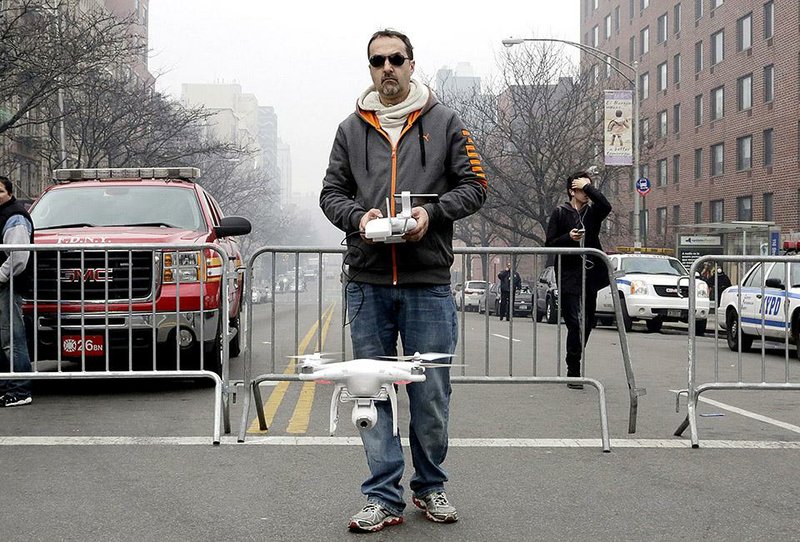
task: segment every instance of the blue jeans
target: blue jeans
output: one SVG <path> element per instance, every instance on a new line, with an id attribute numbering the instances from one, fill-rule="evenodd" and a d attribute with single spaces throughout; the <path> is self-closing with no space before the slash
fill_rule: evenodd
<path id="1" fill-rule="evenodd" d="M 454 353 L 457 341 L 457 323 L 455 303 L 448 284 L 408 287 L 382 286 L 351 282 L 347 287 L 347 305 L 355 358 L 367 358 L 385 355 L 397 355 L 397 339 L 399 333 L 405 355 L 429 352 Z M 426 372 L 426 381 L 405 385 L 409 398 L 410 416 L 409 437 L 412 460 L 415 472 L 410 482 L 411 491 L 420 498 L 444 488 L 448 473 L 442 468 L 448 449 L 449 402 L 451 393 L 449 368 L 429 368 Z M 376 401 L 378 419 L 374 429 L 360 432 L 371 475 L 360 487 L 368 501 L 379 504 L 394 514 L 401 515 L 405 505 L 401 483 L 404 467 L 404 460 L 400 436 L 392 436 L 392 413 L 389 401 Z M 436 361 L 449 363 L 448 357 Z"/>
<path id="2" fill-rule="evenodd" d="M 7 284 L 0 285 L 0 372 L 9 372 L 9 364 L 8 360 L 12 358 L 11 345 L 11 324 L 13 320 L 13 372 L 31 372 L 32 368 L 27 345 L 25 324 L 23 320 L 21 306 L 21 298 L 18 294 L 13 296 L 13 303 L 10 303 L 10 290 Z M 31 380 L 0 380 L 0 394 L 11 393 L 23 397 L 31 396 Z"/>

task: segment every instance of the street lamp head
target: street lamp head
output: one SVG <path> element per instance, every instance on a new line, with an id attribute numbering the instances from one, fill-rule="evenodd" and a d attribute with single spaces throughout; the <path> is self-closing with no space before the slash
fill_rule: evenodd
<path id="1" fill-rule="evenodd" d="M 506 47 L 512 47 L 512 46 L 520 44 L 524 42 L 524 39 L 518 38 L 508 38 L 510 39 L 506 39 L 502 40 L 502 44 Z"/>

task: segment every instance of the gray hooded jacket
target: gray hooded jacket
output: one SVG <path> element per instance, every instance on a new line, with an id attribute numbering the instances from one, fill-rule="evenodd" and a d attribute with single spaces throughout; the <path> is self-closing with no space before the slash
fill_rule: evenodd
<path id="1" fill-rule="evenodd" d="M 410 114 L 399 140 L 394 148 L 389 137 L 382 129 L 375 112 L 358 109 L 342 122 L 337 131 L 320 197 L 320 206 L 330 221 L 348 234 L 347 239 L 348 249 L 345 262 L 350 265 L 349 278 L 353 281 L 384 285 L 449 284 L 453 256 L 452 241 L 454 221 L 466 217 L 480 209 L 486 198 L 487 183 L 475 145 L 469 133 L 454 111 L 439 103 L 431 92 L 427 104 L 420 110 Z M 358 233 L 361 218 L 371 208 L 381 209 L 386 217 L 386 198 L 402 191 L 439 195 L 439 203 L 424 203 L 430 221 L 428 230 L 420 241 L 396 244 L 366 243 Z"/>

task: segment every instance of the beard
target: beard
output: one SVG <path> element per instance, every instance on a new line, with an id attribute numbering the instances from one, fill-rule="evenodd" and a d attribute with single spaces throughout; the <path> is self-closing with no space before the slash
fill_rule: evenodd
<path id="1" fill-rule="evenodd" d="M 399 83 L 395 80 L 391 79 L 389 80 L 382 81 L 380 90 L 381 90 L 380 94 L 389 97 L 393 97 L 399 94 L 401 90 Z"/>

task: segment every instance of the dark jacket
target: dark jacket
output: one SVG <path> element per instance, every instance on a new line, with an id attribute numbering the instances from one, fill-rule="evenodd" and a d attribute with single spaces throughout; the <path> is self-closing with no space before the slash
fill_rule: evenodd
<path id="1" fill-rule="evenodd" d="M 350 267 L 351 281 L 388 285 L 419 284 L 449 284 L 453 256 L 452 241 L 454 221 L 472 214 L 481 208 L 486 198 L 487 182 L 472 137 L 454 111 L 440 104 L 431 92 L 429 101 L 421 110 L 410 115 L 394 152 L 390 137 L 382 130 L 375 112 L 358 109 L 340 124 L 334 142 L 320 197 L 320 206 L 330 221 L 348 234 L 346 262 Z M 395 244 L 376 243 L 368 245 L 358 234 L 360 220 L 368 209 L 379 208 L 387 217 L 386 198 L 402 191 L 439 195 L 439 203 L 424 203 L 430 221 L 428 231 L 420 241 Z"/>
<path id="2" fill-rule="evenodd" d="M 10 200 L 4 204 L 0 206 L 0 236 L 1 236 L 9 219 L 15 215 L 22 215 L 31 225 L 31 230 L 29 243 L 33 245 L 33 221 L 22 203 L 12 196 Z M 19 294 L 26 294 L 32 292 L 33 278 L 33 258 L 29 258 L 26 268 L 20 273 L 14 276 L 14 291 Z M 10 257 L 6 251 L 0 250 L 0 266 Z M 0 237 L 0 244 L 4 241 Z"/>
<path id="3" fill-rule="evenodd" d="M 500 286 L 501 292 L 510 292 L 510 270 L 503 270 L 498 274 L 498 278 L 500 281 Z M 514 272 L 514 286 L 515 290 L 521 289 L 521 278 L 518 272 Z"/>
<path id="4" fill-rule="evenodd" d="M 572 240 L 569 233 L 572 229 L 585 228 L 584 241 L 584 247 L 603 250 L 599 238 L 602 222 L 612 210 L 612 206 L 601 192 L 589 183 L 584 189 L 591 202 L 578 211 L 568 202 L 562 204 L 555 209 L 549 218 L 545 245 L 549 247 L 580 247 L 580 243 Z M 561 292 L 580 291 L 581 285 L 581 255 L 566 255 L 561 257 L 562 264 L 561 275 Z M 598 290 L 609 284 L 606 266 L 602 261 L 590 255 L 587 259 L 587 284 Z"/>

